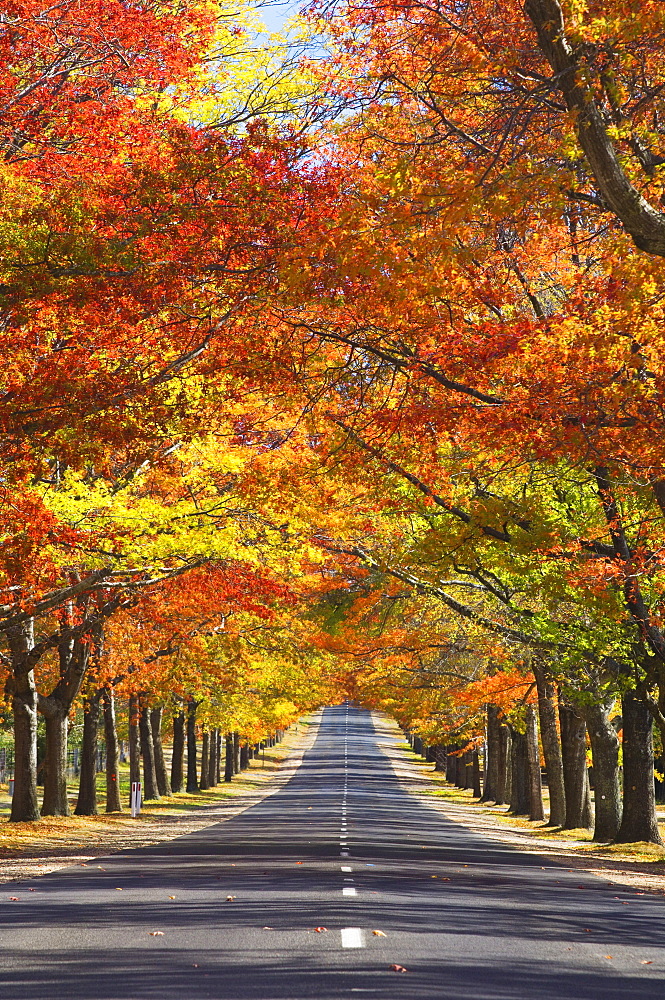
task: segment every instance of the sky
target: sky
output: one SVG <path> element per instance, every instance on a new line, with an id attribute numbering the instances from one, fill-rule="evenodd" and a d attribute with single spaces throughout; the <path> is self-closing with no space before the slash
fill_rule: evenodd
<path id="1" fill-rule="evenodd" d="M 257 5 L 260 14 L 269 30 L 276 31 L 281 28 L 285 20 L 300 9 L 304 4 L 304 0 L 265 0 Z"/>

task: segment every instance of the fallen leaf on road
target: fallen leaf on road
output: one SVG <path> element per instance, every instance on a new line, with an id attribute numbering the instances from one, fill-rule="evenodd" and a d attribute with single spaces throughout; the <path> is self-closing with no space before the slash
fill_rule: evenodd
<path id="1" fill-rule="evenodd" d="M 591 932 L 591 929 L 587 928 L 585 928 L 584 931 L 587 932 Z"/>
<path id="2" fill-rule="evenodd" d="M 296 862 L 297 865 L 301 865 L 304 863 L 301 861 Z"/>
<path id="3" fill-rule="evenodd" d="M 404 967 L 398 964 L 391 964 L 389 967 L 390 970 L 397 973 L 406 973 L 408 970 Z"/>
<path id="4" fill-rule="evenodd" d="M 19 897 L 12 896 L 8 898 L 11 901 L 19 901 Z"/>
<path id="5" fill-rule="evenodd" d="M 652 964 L 654 963 L 650 960 L 642 960 L 641 963 L 647 965 Z"/>
<path id="6" fill-rule="evenodd" d="M 439 877 L 441 881 L 450 881 L 450 878 L 446 877 Z"/>
<path id="7" fill-rule="evenodd" d="M 613 956 L 609 955 L 607 955 L 603 957 L 606 959 L 611 960 L 613 959 Z"/>
<path id="8" fill-rule="evenodd" d="M 38 891 L 35 888 L 30 888 L 27 890 L 33 892 Z"/>
<path id="9" fill-rule="evenodd" d="M 148 933 L 151 936 L 164 936 L 164 932 L 158 931 L 153 931 Z"/>
<path id="10" fill-rule="evenodd" d="M 387 936 L 383 931 L 379 930 L 373 930 L 373 932 L 372 932 L 374 936 L 385 937 Z"/>
<path id="11" fill-rule="evenodd" d="M 315 928 L 315 932 L 320 933 L 325 932 L 329 929 L 323 926 L 319 926 Z"/>
<path id="12" fill-rule="evenodd" d="M 198 964 L 193 962 L 192 967 L 197 968 L 198 968 Z"/>
<path id="13" fill-rule="evenodd" d="M 173 895 L 168 896 L 169 899 L 174 900 L 176 897 Z"/>
<path id="14" fill-rule="evenodd" d="M 116 887 L 116 891 L 122 891 L 124 890 L 120 887 Z"/>
<path id="15" fill-rule="evenodd" d="M 270 926 L 265 926 L 261 929 L 267 930 L 271 930 L 274 929 Z"/>
<path id="16" fill-rule="evenodd" d="M 229 895 L 225 898 L 227 898 L 227 901 L 233 901 L 237 898 L 233 895 Z"/>

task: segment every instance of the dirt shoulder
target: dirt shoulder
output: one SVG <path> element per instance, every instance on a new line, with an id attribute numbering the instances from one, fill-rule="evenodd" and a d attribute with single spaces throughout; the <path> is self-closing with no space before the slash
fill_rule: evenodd
<path id="1" fill-rule="evenodd" d="M 444 776 L 434 770 L 434 765 L 426 763 L 403 742 L 403 735 L 394 721 L 375 713 L 374 719 L 381 746 L 401 783 L 430 807 L 437 809 L 448 818 L 485 837 L 546 858 L 571 870 L 582 870 L 598 876 L 613 884 L 630 886 L 639 891 L 665 895 L 665 849 L 650 844 L 618 845 L 593 843 L 587 830 L 564 831 L 547 827 L 544 823 L 507 815 L 507 807 L 477 802 L 470 791 L 457 789 L 446 782 Z"/>
<path id="2" fill-rule="evenodd" d="M 268 750 L 231 782 L 197 795 L 179 794 L 145 805 L 141 815 L 133 820 L 128 813 L 87 817 L 45 818 L 37 823 L 0 823 L 0 882 L 11 882 L 44 874 L 75 864 L 81 865 L 129 847 L 141 847 L 173 839 L 229 819 L 277 791 L 293 776 L 305 752 L 314 744 L 321 717 L 317 712 L 290 729 L 281 744 Z"/>

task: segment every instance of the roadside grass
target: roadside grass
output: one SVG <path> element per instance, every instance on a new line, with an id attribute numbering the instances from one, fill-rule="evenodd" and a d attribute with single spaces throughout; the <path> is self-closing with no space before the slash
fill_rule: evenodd
<path id="1" fill-rule="evenodd" d="M 650 864 L 665 862 L 665 848 L 658 845 L 642 842 L 630 844 L 618 844 L 595 842 L 592 838 L 592 831 L 584 829 L 563 830 L 559 827 L 552 827 L 541 821 L 532 821 L 527 817 L 508 814 L 508 807 L 482 802 L 474 798 L 471 789 L 460 789 L 448 783 L 443 773 L 434 770 L 434 766 L 415 753 L 407 742 L 399 744 L 410 759 L 410 763 L 421 769 L 425 778 L 432 782 L 432 786 L 418 790 L 423 794 L 436 797 L 458 806 L 473 810 L 487 819 L 499 829 L 503 828 L 528 835 L 546 844 L 556 841 L 556 849 L 582 857 L 608 858 L 617 861 Z M 662 807 L 658 810 L 660 835 L 665 839 L 665 817 Z M 547 788 L 543 788 L 545 815 L 549 813 L 549 796 Z"/>

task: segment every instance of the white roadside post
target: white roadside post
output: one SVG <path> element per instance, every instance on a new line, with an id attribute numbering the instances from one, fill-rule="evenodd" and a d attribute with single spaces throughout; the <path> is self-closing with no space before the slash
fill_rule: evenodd
<path id="1" fill-rule="evenodd" d="M 130 801 L 131 809 L 131 815 L 134 819 L 140 813 L 142 801 L 141 796 L 141 782 L 132 782 L 131 789 L 131 797 Z"/>

